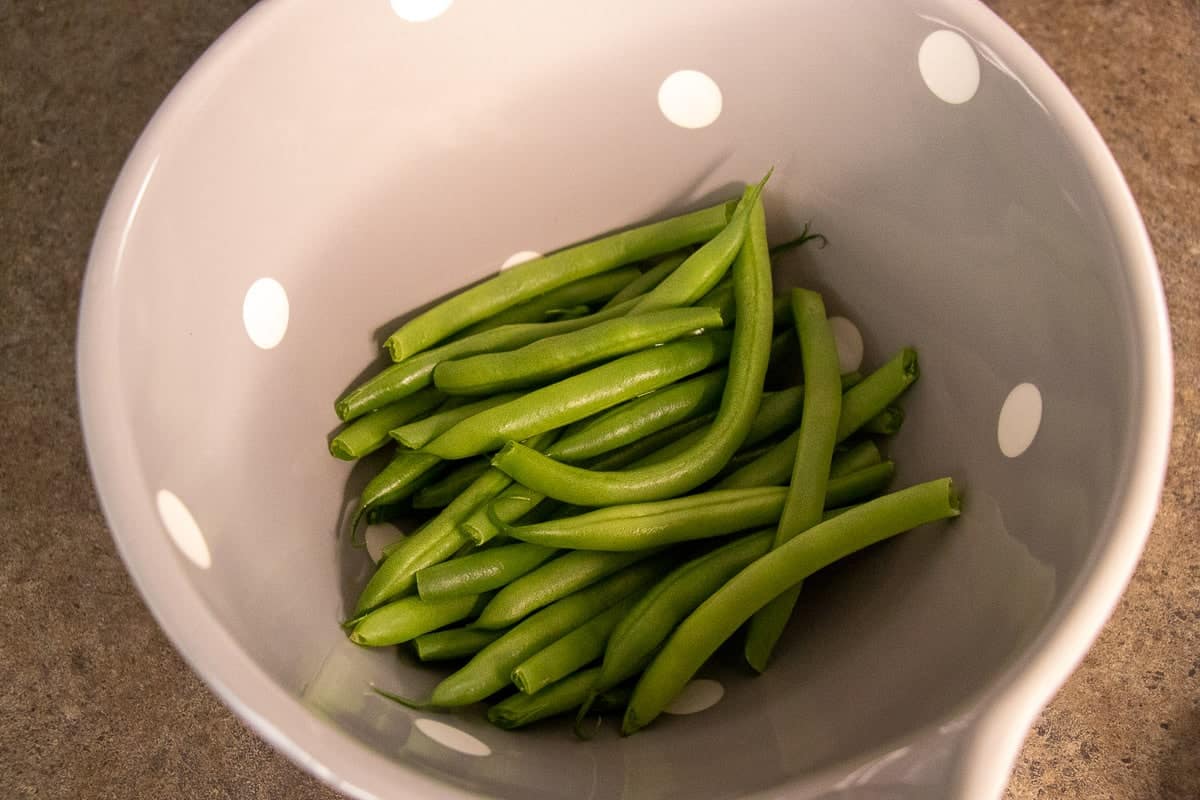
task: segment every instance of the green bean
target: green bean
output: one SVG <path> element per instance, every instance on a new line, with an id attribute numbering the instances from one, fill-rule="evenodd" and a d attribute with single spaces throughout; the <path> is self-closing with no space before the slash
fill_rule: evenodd
<path id="1" fill-rule="evenodd" d="M 653 289 L 687 258 L 687 253 L 682 252 L 667 255 L 638 277 L 631 281 L 607 302 L 602 308 L 608 308 L 639 296 Z"/>
<path id="2" fill-rule="evenodd" d="M 889 405 L 865 423 L 859 430 L 865 433 L 889 436 L 894 435 L 901 429 L 905 416 L 903 409 L 898 406 Z"/>
<path id="3" fill-rule="evenodd" d="M 477 401 L 460 404 L 448 409 L 442 410 L 421 420 L 403 425 L 390 431 L 391 437 L 405 447 L 415 450 L 419 449 L 427 443 L 459 422 L 482 411 L 502 404 L 518 397 L 518 393 L 507 393 L 494 395 Z"/>
<path id="4" fill-rule="evenodd" d="M 494 459 L 492 463 L 526 486 L 562 501 L 582 505 L 607 505 L 673 497 L 695 488 L 717 474 L 743 442 L 759 405 L 770 350 L 771 330 L 770 308 L 772 301 L 770 263 L 766 253 L 765 223 L 761 202 L 756 202 L 751 213 L 749 237 L 735 260 L 733 272 L 739 322 L 734 328 L 728 380 L 717 417 L 693 448 L 657 464 L 618 471 L 595 471 L 563 464 L 511 441 Z"/>
<path id="5" fill-rule="evenodd" d="M 705 369 L 728 358 L 730 337 L 724 330 L 692 337 L 629 355 L 530 392 L 518 399 L 480 413 L 461 422 L 425 446 L 423 451 L 445 458 L 463 458 L 496 449 L 508 442 L 558 428 L 645 392 Z"/>
<path id="6" fill-rule="evenodd" d="M 467 595 L 475 595 L 503 587 L 534 569 L 559 553 L 557 549 L 524 543 L 516 543 L 488 549 L 422 569 L 415 576 L 418 592 L 423 600 L 432 601 Z"/>
<path id="7" fill-rule="evenodd" d="M 786 490 L 775 487 L 706 492 L 660 501 L 608 507 L 576 516 L 527 525 L 504 527 L 505 532 L 517 539 L 543 545 L 583 550 L 620 551 L 637 551 L 683 541 L 719 536 L 745 529 L 775 523 L 779 518 Z"/>
<path id="8" fill-rule="evenodd" d="M 340 431 L 330 442 L 330 453 L 339 459 L 352 460 L 360 458 L 380 448 L 389 441 L 388 433 L 391 429 L 435 408 L 445 397 L 435 389 L 426 389 L 355 420 Z"/>
<path id="9" fill-rule="evenodd" d="M 882 462 L 882 456 L 877 445 L 871 439 L 864 439 L 849 449 L 835 453 L 831 463 L 830 472 L 830 478 L 836 478 Z"/>
<path id="10" fill-rule="evenodd" d="M 841 409 L 842 393 L 837 346 L 826 316 L 823 300 L 818 293 L 802 289 L 793 289 L 791 297 L 797 335 L 800 343 L 805 386 L 804 405 L 789 488 L 774 542 L 775 548 L 820 522 L 826 499 L 830 468 Z M 801 587 L 794 586 L 783 593 L 751 618 L 744 649 L 747 662 L 759 672 L 764 670 L 771 654 L 790 617 Z"/>
<path id="11" fill-rule="evenodd" d="M 362 617 L 355 626 L 349 637 L 355 644 L 374 647 L 394 645 L 409 641 L 419 636 L 468 618 L 476 609 L 479 604 L 479 596 L 467 596 L 435 601 L 429 601 L 413 596 L 398 599 L 380 607 Z"/>
<path id="12" fill-rule="evenodd" d="M 460 523 L 476 508 L 489 502 L 511 483 L 511 478 L 493 469 L 486 472 L 420 530 L 403 540 L 394 551 L 390 552 L 379 566 L 358 599 L 356 613 L 373 608 L 388 600 L 410 591 L 415 585 L 415 573 L 421 569 L 448 559 L 471 540 L 459 529 Z M 543 448 L 553 440 L 553 434 L 545 434 L 530 441 L 532 447 Z"/>
<path id="13" fill-rule="evenodd" d="M 575 463 L 636 441 L 645 436 L 715 408 L 720 400 L 728 373 L 722 368 L 660 389 L 625 402 L 598 416 L 594 420 L 575 431 L 564 434 L 547 452 L 547 456 L 560 460 Z"/>
<path id="14" fill-rule="evenodd" d="M 440 362 L 482 353 L 515 349 L 545 337 L 582 329 L 601 321 L 626 315 L 636 301 L 631 300 L 584 317 L 537 323 L 508 325 L 467 337 L 459 338 L 390 366 L 358 385 L 335 403 L 335 410 L 341 419 L 348 420 L 398 400 L 432 384 L 434 370 Z"/>
<path id="15" fill-rule="evenodd" d="M 574 673 L 600 657 L 603 653 L 609 636 L 629 611 L 637 597 L 631 596 L 603 612 L 528 658 L 512 670 L 511 682 L 524 694 L 532 694 Z"/>
<path id="16" fill-rule="evenodd" d="M 598 694 L 617 685 L 641 671 L 649 662 L 655 652 L 679 623 L 699 605 L 745 567 L 771 549 L 775 533 L 772 527 L 739 538 L 679 566 L 652 587 L 628 613 L 609 637 L 593 692 Z M 582 706 L 579 717 L 586 716 L 590 702 Z"/>
<path id="17" fill-rule="evenodd" d="M 429 481 L 435 478 L 443 459 L 423 453 L 400 451 L 364 488 L 350 526 L 352 535 L 356 533 L 359 523 L 364 515 L 384 506 L 396 504 L 410 496 Z"/>
<path id="18" fill-rule="evenodd" d="M 479 321 L 573 281 L 707 240 L 724 227 L 731 213 L 728 203 L 613 234 L 517 265 L 448 299 L 410 320 L 390 336 L 385 344 L 395 362 L 427 349 L 441 340 Z"/>
<path id="19" fill-rule="evenodd" d="M 540 322 L 569 310 L 580 308 L 586 309 L 593 304 L 609 300 L 642 274 L 636 267 L 626 267 L 591 276 L 572 282 L 491 316 L 458 332 L 457 337 L 466 337 L 508 325 Z"/>
<path id="20" fill-rule="evenodd" d="M 472 483 L 491 468 L 487 459 L 472 459 L 459 462 L 443 476 L 421 488 L 413 497 L 412 506 L 416 509 L 443 508 L 458 496 Z"/>
<path id="21" fill-rule="evenodd" d="M 707 308 L 676 308 L 604 321 L 578 331 L 540 340 L 513 351 L 481 354 L 463 359 L 442 362 L 434 371 L 434 381 L 439 390 L 452 395 L 477 395 L 542 385 L 579 371 L 585 367 L 693 334 L 700 330 L 721 329 L 723 322 L 718 312 Z"/>
<path id="22" fill-rule="evenodd" d="M 643 590 L 659 577 L 666 565 L 662 558 L 643 561 L 582 590 L 562 599 L 524 620 L 498 639 L 477 653 L 466 665 L 440 682 L 433 691 L 429 706 L 445 708 L 468 705 L 482 700 L 509 685 L 512 670 L 527 658 L 625 598 Z"/>
<path id="23" fill-rule="evenodd" d="M 845 393 L 842 403 L 842 410 L 836 438 L 841 442 L 882 411 L 912 384 L 919 376 L 919 366 L 916 350 L 905 347 L 883 366 L 869 375 L 860 383 Z"/>
<path id="24" fill-rule="evenodd" d="M 774 486 L 786 484 L 790 478 L 795 459 L 796 447 L 799 440 L 799 431 L 797 430 L 770 448 L 760 457 L 721 480 L 714 488 L 723 489 L 740 489 L 761 486 Z"/>
<path id="25" fill-rule="evenodd" d="M 455 659 L 472 656 L 505 633 L 505 631 L 488 631 L 469 628 L 452 628 L 432 632 L 416 637 L 412 643 L 418 658 L 424 662 Z"/>
<path id="26" fill-rule="evenodd" d="M 836 507 L 868 499 L 882 492 L 890 482 L 895 473 L 895 463 L 890 460 L 883 460 L 878 463 L 835 477 L 831 477 L 827 485 L 825 500 L 825 508 Z"/>
<path id="27" fill-rule="evenodd" d="M 707 293 L 725 274 L 741 249 L 749 228 L 751 214 L 771 173 L 770 170 L 758 185 L 746 188 L 730 220 L 720 232 L 694 252 L 671 274 L 651 291 L 641 297 L 633 312 L 639 314 L 661 309 L 690 305 Z"/>
<path id="28" fill-rule="evenodd" d="M 860 505 L 810 529 L 751 563 L 708 598 L 678 626 L 638 680 L 623 720 L 622 733 L 628 735 L 649 724 L 669 704 L 716 649 L 758 610 L 792 586 L 817 571 L 850 554 L 920 525 L 959 514 L 959 502 L 950 479 L 941 479 L 904 489 Z"/>
<path id="29" fill-rule="evenodd" d="M 503 587 L 482 610 L 473 626 L 486 629 L 505 628 L 560 599 L 595 583 L 651 555 L 655 551 L 621 552 L 595 552 L 579 550 L 563 553 Z"/>
<path id="30" fill-rule="evenodd" d="M 580 705 L 586 698 L 598 672 L 598 667 L 572 674 L 534 694 L 516 693 L 491 706 L 487 712 L 488 721 L 502 729 L 511 730 L 569 711 Z"/>

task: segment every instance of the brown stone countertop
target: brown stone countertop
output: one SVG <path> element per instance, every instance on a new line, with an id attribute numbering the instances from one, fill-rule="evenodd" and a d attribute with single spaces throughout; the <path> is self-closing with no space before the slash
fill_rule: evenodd
<path id="1" fill-rule="evenodd" d="M 162 98 L 204 48 L 252 4 L 247 0 L 56 0 L 0 0 L 0 591 L 0 798 L 334 798 L 335 794 L 276 754 L 232 716 L 185 666 L 150 617 L 118 559 L 87 475 L 75 398 L 73 352 L 77 307 L 88 247 L 109 188 L 138 134 Z M 1187 0 L 994 0 L 993 7 L 1029 40 L 1074 91 L 1115 153 L 1141 207 L 1162 268 L 1176 356 L 1176 415 L 1172 455 L 1161 511 L 1141 563 L 1118 609 L 1082 665 L 1037 720 L 1015 767 L 1008 798 L 1200 799 L 1200 398 L 1200 1 Z"/>

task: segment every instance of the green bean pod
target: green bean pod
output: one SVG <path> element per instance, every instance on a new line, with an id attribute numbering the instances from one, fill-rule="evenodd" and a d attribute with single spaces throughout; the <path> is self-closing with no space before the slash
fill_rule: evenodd
<path id="1" fill-rule="evenodd" d="M 428 388 L 357 419 L 338 432 L 330 442 L 329 448 L 332 455 L 342 460 L 355 460 L 377 450 L 389 441 L 389 431 L 433 409 L 445 399 L 441 392 Z"/>
<path id="2" fill-rule="evenodd" d="M 515 445 L 518 440 L 561 427 L 643 393 L 661 387 L 723 361 L 729 356 L 730 336 L 724 330 L 691 337 L 629 355 L 532 391 L 515 400 L 482 412 L 459 423 L 425 446 L 422 451 L 444 458 L 463 458 L 494 450 L 509 442 Z"/>
<path id="3" fill-rule="evenodd" d="M 885 409 L 919 377 L 918 355 L 913 348 L 903 348 L 884 365 L 863 379 L 863 381 L 845 393 L 842 400 L 842 408 L 837 431 L 837 440 L 841 442 Z"/>
<path id="4" fill-rule="evenodd" d="M 660 283 L 687 258 L 688 253 L 680 252 L 667 255 L 624 287 L 607 302 L 602 308 L 607 308 L 638 297 L 651 290 Z"/>
<path id="5" fill-rule="evenodd" d="M 518 397 L 517 393 L 495 394 L 483 399 L 461 404 L 448 409 L 442 410 L 423 419 L 394 428 L 390 432 L 391 437 L 405 447 L 414 450 L 419 449 L 442 433 L 469 417 L 488 409 L 502 404 Z"/>
<path id="6" fill-rule="evenodd" d="M 626 267 L 590 276 L 572 282 L 491 316 L 457 333 L 458 337 L 466 337 L 504 326 L 544 321 L 556 312 L 579 307 L 586 308 L 590 305 L 609 300 L 643 275 L 636 267 Z"/>
<path id="7" fill-rule="evenodd" d="M 478 395 L 542 385 L 574 373 L 588 366 L 705 330 L 719 329 L 724 325 L 719 313 L 711 308 L 677 308 L 603 321 L 582 330 L 543 339 L 516 350 L 481 354 L 461 359 L 442 362 L 434 371 L 434 382 L 440 391 L 454 395 Z"/>
<path id="8" fill-rule="evenodd" d="M 903 424 L 905 416 L 904 410 L 900 406 L 889 405 L 866 422 L 859 430 L 864 433 L 888 436 L 894 435 L 899 432 Z"/>
<path id="9" fill-rule="evenodd" d="M 378 608 L 362 617 L 355 626 L 349 636 L 351 641 L 362 646 L 379 647 L 399 644 L 468 618 L 479 605 L 479 596 L 467 596 L 435 601 L 427 601 L 414 596 L 401 598 Z"/>
<path id="10" fill-rule="evenodd" d="M 729 204 L 721 204 L 706 209 L 623 231 L 519 264 L 451 297 L 412 319 L 391 335 L 385 344 L 395 362 L 422 351 L 477 322 L 571 282 L 641 260 L 670 252 L 711 238 L 725 226 L 731 212 Z"/>
<path id="11" fill-rule="evenodd" d="M 472 656 L 503 635 L 506 631 L 488 631 L 469 628 L 451 628 L 421 635 L 411 641 L 418 658 L 424 662 L 456 659 Z"/>
<path id="12" fill-rule="evenodd" d="M 578 550 L 563 553 L 521 576 L 502 588 L 481 611 L 472 626 L 485 629 L 496 629 L 510 627 L 522 619 L 560 599 L 591 585 L 651 555 L 656 551 L 614 552 L 595 552 Z"/>
<path id="13" fill-rule="evenodd" d="M 882 462 L 882 455 L 876 443 L 869 439 L 864 439 L 848 449 L 840 452 L 835 452 L 830 469 L 830 478 L 836 478 Z"/>
<path id="14" fill-rule="evenodd" d="M 487 712 L 488 721 L 502 729 L 511 730 L 570 711 L 578 706 L 586 699 L 598 672 L 598 667 L 577 672 L 533 694 L 516 693 L 491 706 Z"/>
<path id="15" fill-rule="evenodd" d="M 440 682 L 433 691 L 429 705 L 444 708 L 463 706 L 478 702 L 510 685 L 511 671 L 527 658 L 630 595 L 639 593 L 655 581 L 666 568 L 662 559 L 651 559 L 634 565 L 593 585 L 560 600 L 526 619 L 480 651 L 463 667 Z"/>
<path id="16" fill-rule="evenodd" d="M 416 509 L 442 508 L 449 504 L 477 479 L 491 468 L 488 460 L 478 458 L 460 462 L 441 477 L 427 484 L 415 493 L 412 499 L 412 506 Z"/>
<path id="17" fill-rule="evenodd" d="M 335 411 L 342 420 L 347 421 L 398 400 L 432 384 L 434 368 L 443 361 L 470 356 L 481 353 L 511 350 L 546 337 L 582 329 L 601 321 L 625 315 L 633 307 L 634 299 L 583 317 L 546 322 L 508 325 L 452 341 L 387 367 L 349 391 L 335 403 Z"/>
<path id="18" fill-rule="evenodd" d="M 400 451 L 382 470 L 367 483 L 360 495 L 359 503 L 350 527 L 352 532 L 356 532 L 363 515 L 376 509 L 403 501 L 432 479 L 436 478 L 442 459 L 423 453 Z"/>
<path id="19" fill-rule="evenodd" d="M 757 459 L 743 466 L 719 482 L 714 488 L 719 489 L 741 489 L 765 486 L 779 486 L 787 484 L 790 479 L 795 460 L 799 434 L 797 430 L 770 448 Z M 848 470 L 841 464 L 845 457 L 839 454 L 833 458 L 833 463 L 838 465 L 839 475 L 844 475 Z"/>
<path id="20" fill-rule="evenodd" d="M 558 549 L 524 543 L 517 543 L 487 549 L 445 562 L 427 567 L 417 572 L 415 578 L 419 595 L 422 599 L 431 601 L 478 594 L 503 587 L 536 568 L 559 553 Z"/>
<path id="21" fill-rule="evenodd" d="M 735 260 L 733 274 L 739 322 L 734 328 L 732 352 L 729 358 L 729 376 L 716 420 L 693 448 L 653 465 L 616 471 L 595 471 L 563 464 L 511 441 L 493 460 L 493 464 L 526 486 L 567 503 L 600 506 L 673 497 L 694 489 L 717 474 L 742 444 L 758 409 L 770 351 L 772 297 L 770 263 L 766 253 L 765 221 L 760 201 L 755 203 L 751 215 L 749 237 Z"/>
<path id="22" fill-rule="evenodd" d="M 600 657 L 612 632 L 623 619 L 638 598 L 631 596 L 603 612 L 528 658 L 512 670 L 511 682 L 524 694 L 533 694 L 581 669 Z"/>
<path id="23" fill-rule="evenodd" d="M 817 525 L 752 562 L 708 598 L 677 627 L 642 674 L 635 687 L 623 720 L 622 733 L 628 735 L 651 723 L 678 694 L 717 648 L 757 611 L 792 586 L 839 559 L 895 535 L 927 523 L 959 515 L 959 500 L 950 479 L 941 479 L 910 487 L 865 503 Z"/>

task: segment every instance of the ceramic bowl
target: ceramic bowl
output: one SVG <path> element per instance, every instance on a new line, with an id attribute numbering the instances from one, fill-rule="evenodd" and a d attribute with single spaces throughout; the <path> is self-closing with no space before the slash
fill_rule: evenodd
<path id="1" fill-rule="evenodd" d="M 128 159 L 98 229 L 84 290 L 78 342 L 80 398 L 90 464 L 117 546 L 153 614 L 194 669 L 254 730 L 312 773 L 353 797 L 587 797 L 998 798 L 1031 718 L 1084 654 L 1132 573 L 1154 513 L 1167 454 L 1171 385 L 1167 324 L 1157 269 L 1139 214 L 1112 158 L 1080 106 L 1037 55 L 982 4 L 962 0 L 826 2 L 455 2 L 448 0 L 275 0 L 259 4 L 211 48 L 166 100 Z M 670 716 L 629 740 L 608 732 L 583 745 L 554 723 L 515 735 L 489 727 L 475 708 L 447 716 L 411 711 L 369 693 L 371 682 L 419 697 L 437 675 L 393 654 L 350 646 L 337 624 L 371 566 L 336 533 L 347 504 L 370 472 L 328 457 L 333 399 L 380 358 L 379 343 L 396 317 L 493 272 L 519 251 L 548 252 L 584 237 L 724 199 L 774 165 L 765 197 L 772 240 L 789 239 L 810 219 L 830 244 L 779 259 L 778 279 L 821 289 L 851 346 L 858 331 L 867 367 L 908 343 L 920 348 L 924 376 L 905 401 L 909 420 L 891 445 L 899 486 L 949 473 L 967 492 L 964 516 L 873 549 L 810 580 L 772 669 L 757 680 L 720 663 L 704 673 L 691 714 Z"/>

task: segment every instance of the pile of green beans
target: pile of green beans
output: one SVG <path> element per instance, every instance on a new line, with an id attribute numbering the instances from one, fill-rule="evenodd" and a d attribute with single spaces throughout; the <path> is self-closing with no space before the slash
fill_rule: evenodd
<path id="1" fill-rule="evenodd" d="M 920 376 L 916 350 L 905 346 L 872 371 L 842 373 L 823 298 L 809 289 L 774 290 L 762 195 L 770 174 L 736 200 L 608 235 L 519 265 L 436 304 L 393 331 L 385 346 L 394 363 L 345 392 L 334 405 L 344 427 L 329 438 L 330 452 L 339 459 L 379 461 L 348 522 L 351 543 L 360 543 L 363 524 L 395 524 L 408 533 L 383 549 L 344 626 L 351 641 L 365 647 L 402 646 L 420 661 L 453 664 L 428 698 L 410 698 L 377 686 L 380 695 L 414 707 L 447 709 L 486 701 L 489 721 L 507 730 L 555 716 L 574 716 L 577 732 L 591 713 L 618 712 L 626 735 L 652 722 L 723 643 L 744 626 L 746 663 L 762 672 L 788 623 L 803 580 L 832 562 L 909 529 L 959 514 L 958 494 L 947 477 L 887 492 L 898 467 L 880 446 L 903 427 L 900 398 Z M 806 232 L 784 249 L 814 238 Z"/>

